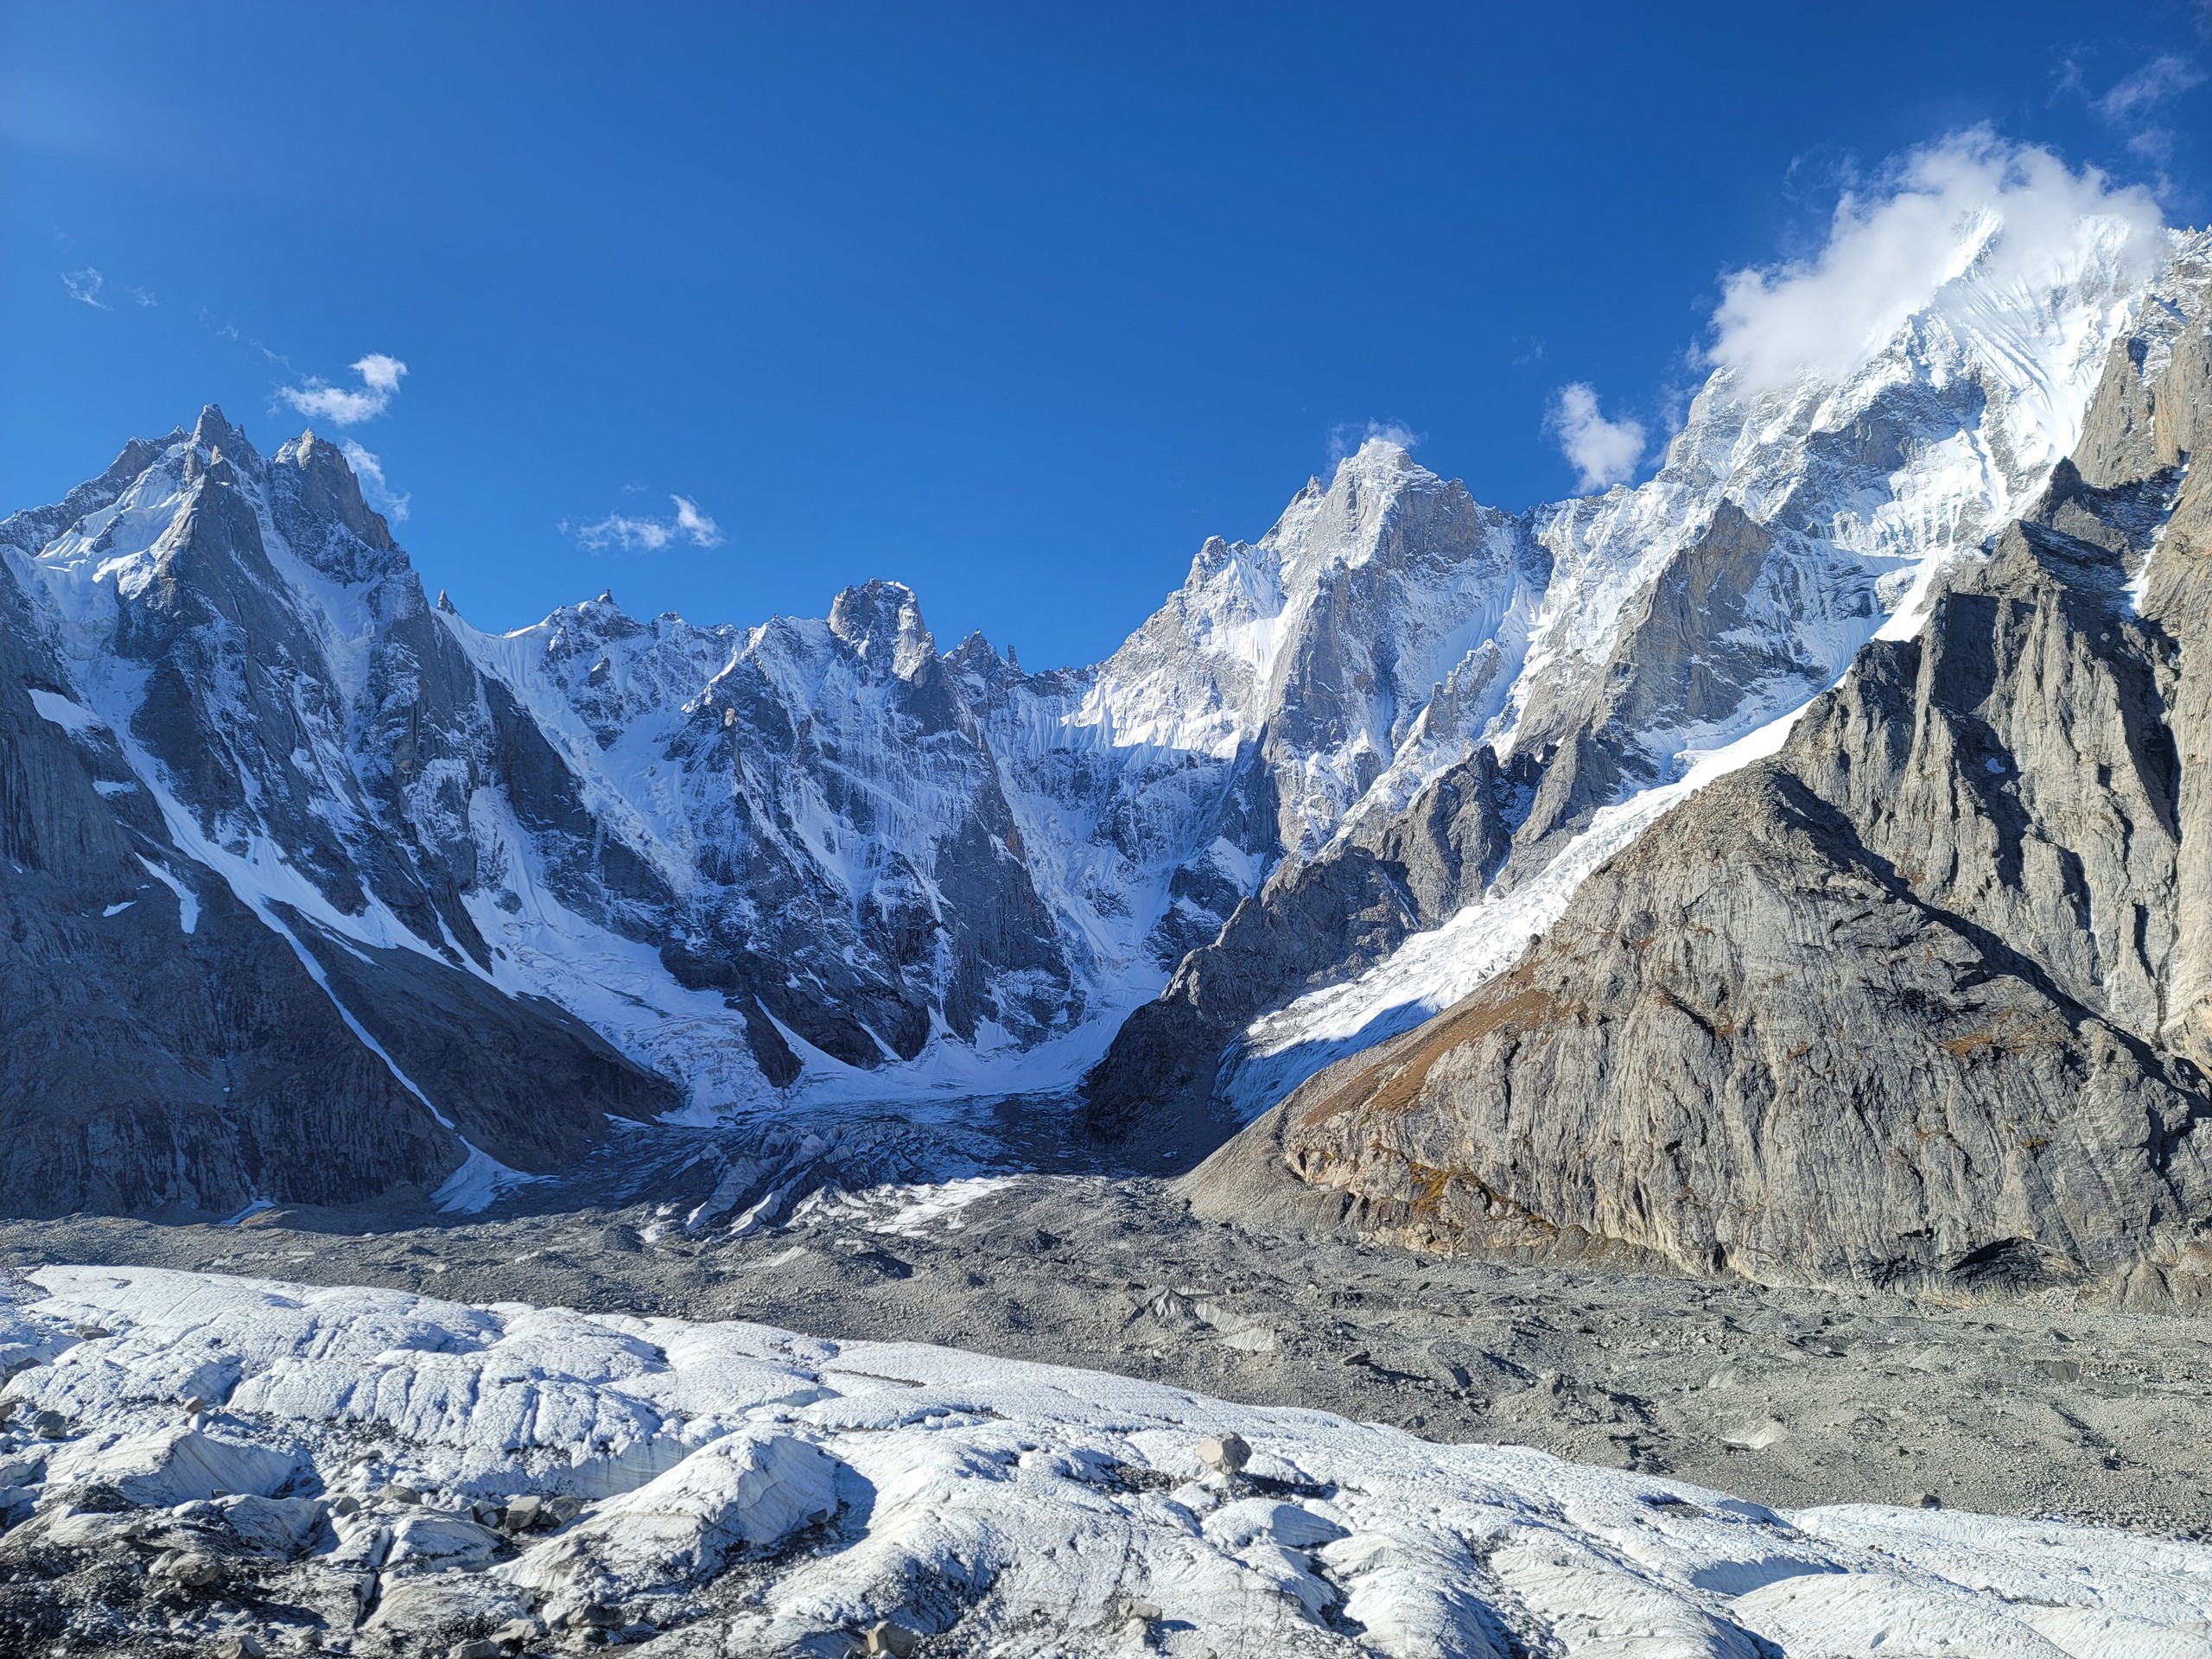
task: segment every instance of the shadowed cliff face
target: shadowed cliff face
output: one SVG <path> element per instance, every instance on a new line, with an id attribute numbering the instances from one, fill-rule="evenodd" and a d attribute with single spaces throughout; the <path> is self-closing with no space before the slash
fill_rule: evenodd
<path id="1" fill-rule="evenodd" d="M 2205 535 L 2205 474 L 2188 463 L 2212 423 L 2201 325 L 2154 355 L 2131 340 L 2116 346 L 2074 464 L 2061 464 L 2031 513 L 1938 580 L 1915 636 L 1868 645 L 1838 687 L 1815 700 L 1778 754 L 1693 795 L 1583 884 L 1556 925 L 1507 973 L 1410 1033 L 1317 1075 L 1194 1180 L 1201 1206 L 1249 1206 L 1262 1166 L 1287 1171 L 1367 1232 L 1426 1247 L 1611 1250 L 1776 1281 L 2015 1287 L 2075 1283 L 2130 1300 L 2202 1300 L 2212 1281 L 2212 1096 L 2207 1084 L 2207 690 L 2212 543 Z"/>
<path id="2" fill-rule="evenodd" d="M 331 447 L 308 441 L 264 461 L 211 410 L 190 439 L 130 450 L 58 528 L 99 520 L 82 552 L 95 560 L 113 550 L 117 524 L 139 505 L 165 518 L 151 554 L 93 591 L 74 637 L 104 645 L 108 681 L 141 688 L 122 721 L 81 700 L 86 664 L 60 655 L 61 622 L 26 592 L 22 566 L 0 567 L 0 1208 L 22 1215 L 99 1208 L 200 1216 L 234 1212 L 256 1198 L 339 1205 L 409 1189 L 427 1196 L 476 1149 L 524 1171 L 572 1163 L 606 1135 L 607 1114 L 647 1116 L 677 1105 L 677 1094 L 557 1008 L 502 994 L 481 976 L 489 952 L 456 895 L 473 879 L 463 823 L 468 793 L 493 773 L 475 674 L 424 604 L 413 575 Z M 381 913 L 413 948 L 375 950 L 329 922 Z M 296 887 L 229 880 L 215 864 L 266 869 L 278 847 Z"/>

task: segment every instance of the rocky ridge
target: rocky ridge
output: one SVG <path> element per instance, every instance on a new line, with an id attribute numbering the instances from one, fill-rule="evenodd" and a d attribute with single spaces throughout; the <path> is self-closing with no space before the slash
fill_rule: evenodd
<path id="1" fill-rule="evenodd" d="M 71 984 L 99 982 L 107 935 L 138 941 L 109 1014 L 134 1078 L 127 1133 L 78 1062 L 22 1065 L 3 1101 L 34 1143 L 57 1148 L 8 1205 L 185 1210 L 436 1186 L 465 1205 L 571 1160 L 616 1118 L 712 1117 L 737 1105 L 1070 1083 L 1136 1010 L 1087 1083 L 1089 1128 L 1128 1149 L 1214 1124 L 1261 1030 L 1497 895 L 1530 889 L 1624 797 L 1660 787 L 1834 679 L 1861 643 L 1924 605 L 1936 572 L 2021 511 L 2075 442 L 2111 341 L 2158 304 L 2196 244 L 2173 238 L 2150 270 L 2115 226 L 2091 219 L 2046 287 L 1983 293 L 1969 274 L 1845 381 L 1750 396 L 1716 376 L 1649 484 L 1516 515 L 1493 511 L 1378 440 L 1305 488 L 1258 543 L 1208 542 L 1164 608 L 1096 668 L 1028 673 L 977 638 L 940 652 L 908 590 L 880 582 L 839 595 L 827 616 L 741 629 L 628 617 L 607 594 L 510 634 L 486 634 L 433 604 L 333 447 L 308 435 L 265 458 L 212 409 L 192 432 L 140 443 L 61 503 L 4 521 L 5 638 L 25 703 L 6 733 L 10 810 L 45 835 L 10 902 L 41 909 L 41 943 L 23 953 L 25 1054 L 54 1052 Z M 236 1066 L 264 1051 L 300 1113 L 336 1109 L 338 1155 L 308 1159 L 289 1119 L 253 1120 Z M 295 1064 L 282 1033 L 322 1028 L 343 1065 Z M 1295 1039 L 1268 1058 L 1285 1087 L 1327 1055 Z M 177 987 L 197 975 L 219 1007 L 207 1025 Z M 286 983 L 284 1017 L 231 986 Z M 92 1175 L 107 1136 L 137 1147 Z"/>
<path id="2" fill-rule="evenodd" d="M 2208 475 L 2190 462 L 2212 426 L 2212 266 L 2199 255 L 2178 267 L 2179 290 L 2112 346 L 2075 454 L 1982 553 L 1936 572 L 1912 632 L 1866 645 L 1838 685 L 1811 702 L 1778 750 L 1684 800 L 1580 885 L 1554 924 L 1503 972 L 1427 1023 L 1319 1073 L 1196 1178 L 1201 1207 L 1325 1206 L 1357 1229 L 1423 1246 L 1594 1253 L 1783 1282 L 2015 1289 L 2060 1285 L 2143 1305 L 2202 1300 L 2212 1261 L 2212 1149 L 2199 886 L 2212 830 L 2204 815 Z"/>

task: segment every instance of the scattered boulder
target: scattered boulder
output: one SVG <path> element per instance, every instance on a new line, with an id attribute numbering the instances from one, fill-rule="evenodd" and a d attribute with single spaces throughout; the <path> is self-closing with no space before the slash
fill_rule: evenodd
<path id="1" fill-rule="evenodd" d="M 261 1552 L 290 1557 L 306 1548 L 322 1529 L 327 1511 L 322 1501 L 308 1497 L 276 1498 L 249 1494 L 221 1499 L 218 1506 L 224 1523 L 245 1542 Z"/>
<path id="2" fill-rule="evenodd" d="M 435 1562 L 442 1566 L 470 1566 L 489 1561 L 500 1552 L 504 1541 L 499 1533 L 460 1516 L 425 1510 L 400 1520 L 392 1529 L 392 1542 L 387 1560 L 393 1564 Z"/>
<path id="3" fill-rule="evenodd" d="M 150 1570 L 152 1577 L 182 1588 L 192 1589 L 202 1588 L 214 1582 L 219 1575 L 219 1564 L 211 1556 L 195 1551 L 171 1549 L 157 1558 Z"/>
<path id="4" fill-rule="evenodd" d="M 865 1635 L 863 1652 L 869 1656 L 890 1656 L 892 1659 L 909 1659 L 918 1649 L 920 1638 L 918 1633 L 901 1624 L 890 1621 L 881 1621 L 871 1627 Z"/>
<path id="5" fill-rule="evenodd" d="M 1195 1450 L 1200 1463 L 1211 1471 L 1225 1478 L 1233 1476 L 1242 1471 L 1250 1461 L 1251 1447 L 1241 1436 L 1232 1431 L 1202 1440 Z"/>
<path id="6" fill-rule="evenodd" d="M 496 1507 L 493 1522 L 509 1535 L 542 1529 L 556 1529 L 575 1520 L 582 1509 L 580 1501 L 569 1495 L 518 1494 L 508 1499 L 505 1503 Z"/>
<path id="7" fill-rule="evenodd" d="M 228 1636 L 216 1644 L 214 1650 L 215 1659 L 266 1659 L 267 1649 L 258 1638 L 249 1632 L 239 1632 Z"/>
<path id="8" fill-rule="evenodd" d="M 1162 1609 L 1154 1601 L 1118 1591 L 1109 1601 L 1105 1611 L 1108 1621 L 1116 1624 L 1151 1624 L 1163 1618 Z"/>
<path id="9" fill-rule="evenodd" d="M 1720 1437 L 1723 1446 L 1737 1450 L 1762 1451 L 1779 1443 L 1789 1436 L 1789 1429 L 1778 1419 L 1769 1417 L 1742 1423 L 1723 1432 Z"/>

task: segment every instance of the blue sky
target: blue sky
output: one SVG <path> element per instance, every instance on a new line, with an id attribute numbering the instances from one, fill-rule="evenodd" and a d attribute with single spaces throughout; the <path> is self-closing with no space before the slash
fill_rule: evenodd
<path id="1" fill-rule="evenodd" d="M 137 434 L 159 434 L 213 399 L 267 448 L 308 423 L 377 456 L 416 565 L 480 626 L 514 626 L 610 585 L 628 609 L 751 623 L 779 610 L 820 614 L 837 587 L 879 575 L 911 582 L 944 645 L 977 626 L 1034 667 L 1103 655 L 1175 585 L 1205 535 L 1257 536 L 1336 446 L 1377 424 L 1414 435 L 1421 460 L 1513 508 L 1643 461 L 1691 386 L 1727 273 L 1818 254 L 1840 191 L 1878 189 L 1885 160 L 1979 124 L 2153 191 L 2172 223 L 2212 219 L 2212 13 L 2202 4 L 1585 7 L 1115 6 L 61 5 L 0 0 L 0 510 L 54 499 Z M 1580 410 L 1581 467 L 1564 454 L 1559 414 Z"/>

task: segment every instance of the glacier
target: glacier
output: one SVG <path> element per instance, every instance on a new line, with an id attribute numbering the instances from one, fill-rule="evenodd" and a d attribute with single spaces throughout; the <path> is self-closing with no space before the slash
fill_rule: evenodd
<path id="1" fill-rule="evenodd" d="M 1254 1652 L 1500 1659 L 1506 1656 L 2016 1655 L 2024 1659 L 2157 1659 L 2208 1652 L 2212 1548 L 2044 1520 L 1860 1504 L 1779 1511 L 1674 1479 L 1574 1465 L 1519 1446 L 1445 1444 L 1315 1411 L 1239 1405 L 1150 1382 L 911 1343 L 824 1341 L 742 1320 L 708 1324 L 144 1268 L 49 1266 L 0 1291 L 2 1557 L 66 1572 L 149 1563 L 71 1614 L 73 1637 L 302 1641 L 341 1633 L 354 1653 L 516 1649 L 559 1633 L 614 1633 L 654 1654 L 846 1656 L 927 1637 L 1003 1656 Z M 1230 1435 L 1250 1450 L 1241 1471 L 1208 1466 L 1200 1443 Z M 215 1591 L 180 1603 L 168 1584 Z"/>

